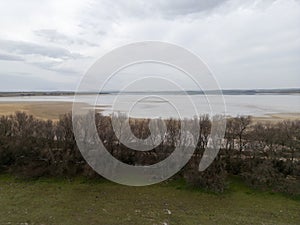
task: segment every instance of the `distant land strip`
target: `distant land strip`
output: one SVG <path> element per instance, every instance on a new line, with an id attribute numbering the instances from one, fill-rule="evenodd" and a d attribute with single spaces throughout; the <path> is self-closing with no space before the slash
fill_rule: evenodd
<path id="1" fill-rule="evenodd" d="M 91 91 L 81 92 L 76 92 L 76 94 L 84 95 L 103 94 L 143 94 L 147 93 L 151 94 L 170 95 L 179 95 L 183 94 L 196 95 L 202 95 L 206 94 L 213 95 L 217 95 L 221 93 L 224 95 L 252 95 L 275 94 L 300 94 L 300 88 L 290 88 L 288 89 L 231 89 L 219 90 L 212 90 L 202 91 L 197 90 L 177 91 L 139 91 L 121 92 L 112 90 L 112 91 L 95 92 Z M 75 91 L 28 91 L 12 92 L 9 91 L 5 92 L 0 92 L 0 97 L 12 97 L 33 96 L 71 96 L 75 95 Z"/>

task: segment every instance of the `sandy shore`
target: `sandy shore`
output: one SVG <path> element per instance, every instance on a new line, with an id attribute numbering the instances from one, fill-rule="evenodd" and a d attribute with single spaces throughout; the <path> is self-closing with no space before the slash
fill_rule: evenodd
<path id="1" fill-rule="evenodd" d="M 0 115 L 6 115 L 15 113 L 17 111 L 23 111 L 36 117 L 42 119 L 48 119 L 55 120 L 59 119 L 59 116 L 72 111 L 72 102 L 25 102 L 20 101 L 16 102 L 0 102 Z M 300 113 L 276 113 L 272 114 L 267 114 L 264 116 L 254 116 L 253 118 L 254 122 L 277 122 L 285 120 L 300 120 Z"/>

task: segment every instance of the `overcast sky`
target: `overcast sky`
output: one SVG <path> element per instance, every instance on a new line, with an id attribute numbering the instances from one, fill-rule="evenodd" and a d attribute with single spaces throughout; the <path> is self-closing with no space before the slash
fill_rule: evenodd
<path id="1" fill-rule="evenodd" d="M 260 1 L 234 0 L 230 1 L 210 0 L 165 0 L 159 1 L 83 0 L 10 0 L 0 2 L 0 91 L 15 90 L 74 90 L 83 74 L 98 58 L 114 48 L 134 41 L 157 40 L 174 43 L 191 50 L 207 63 L 215 75 L 222 89 L 241 88 L 277 88 L 300 87 L 300 1 L 296 0 Z"/>

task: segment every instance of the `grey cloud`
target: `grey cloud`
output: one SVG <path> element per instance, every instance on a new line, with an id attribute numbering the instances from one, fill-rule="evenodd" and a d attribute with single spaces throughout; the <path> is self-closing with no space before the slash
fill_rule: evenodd
<path id="1" fill-rule="evenodd" d="M 157 5 L 156 6 L 160 11 L 166 15 L 170 16 L 185 15 L 199 12 L 208 11 L 217 7 L 227 1 L 228 0 L 209 0 L 211 1 L 203 0 L 184 0 L 186 1 L 178 0 L 169 1 L 165 0 L 167 1 L 159 1 Z"/>
<path id="2" fill-rule="evenodd" d="M 41 78 L 31 76 L 30 74 L 20 74 L 10 73 L 8 74 L 0 74 L 0 78 L 1 80 L 5 80 L 5 82 L 0 82 L 0 89 L 1 91 L 5 91 L 36 90 L 73 90 L 75 86 L 74 83 L 63 83 L 58 81 L 56 82 Z"/>
<path id="3" fill-rule="evenodd" d="M 11 61 L 24 61 L 24 59 L 22 57 L 14 55 L 4 53 L 0 53 L 0 60 Z"/>
<path id="4" fill-rule="evenodd" d="M 42 62 L 36 62 L 30 63 L 38 67 L 46 70 L 55 72 L 62 73 L 65 75 L 76 75 L 80 73 L 74 69 L 69 69 L 63 68 L 61 67 L 61 63 L 57 62 L 49 61 L 46 61 Z"/>
<path id="5" fill-rule="evenodd" d="M 38 30 L 34 31 L 35 35 L 36 35 L 45 39 L 50 42 L 65 44 L 74 44 L 92 46 L 97 46 L 97 45 L 88 41 L 78 38 L 73 38 L 64 34 L 61 33 L 56 30 L 52 29 L 40 29 L 42 30 Z"/>
<path id="6" fill-rule="evenodd" d="M 50 46 L 46 46 L 28 42 L 16 41 L 4 40 L 0 40 L 0 48 L 11 53 L 13 53 L 23 55 L 37 55 L 46 56 L 51 58 L 66 59 L 78 58 L 83 57 L 79 54 L 70 52 L 69 50 L 63 48 Z"/>
<path id="7" fill-rule="evenodd" d="M 0 40 L 0 48 L 3 52 L 0 52 L 0 60 L 13 61 L 24 61 L 25 63 L 33 65 L 39 68 L 68 75 L 73 75 L 79 73 L 75 69 L 69 68 L 61 68 L 62 62 L 69 61 L 67 60 L 72 60 L 88 58 L 76 53 L 73 53 L 63 48 L 36 44 L 27 42 L 15 41 L 4 40 Z M 48 57 L 46 58 L 42 58 L 39 56 Z M 28 57 L 32 55 L 34 57 Z M 14 53 L 14 55 L 9 53 Z"/>
<path id="8" fill-rule="evenodd" d="M 87 21 L 88 22 L 94 25 L 95 24 L 99 26 L 104 21 L 117 24 L 125 18 L 153 18 L 160 17 L 170 19 L 180 16 L 184 16 L 195 13 L 210 11 L 227 2 L 229 0 L 183 0 L 164 0 L 142 1 L 136 0 L 128 1 L 116 0 L 114 1 L 97 1 L 91 4 L 90 9 L 87 14 L 89 14 L 86 21 L 84 21 L 86 26 Z"/>

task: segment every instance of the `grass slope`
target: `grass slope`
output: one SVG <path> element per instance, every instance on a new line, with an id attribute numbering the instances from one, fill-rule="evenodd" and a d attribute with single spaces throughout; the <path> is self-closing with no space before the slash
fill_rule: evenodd
<path id="1" fill-rule="evenodd" d="M 131 187 L 123 186 L 102 180 L 98 181 L 90 181 L 80 178 L 70 181 L 63 179 L 43 179 L 32 181 L 21 181 L 6 175 L 0 175 L 0 224 L 73 224 L 117 224 L 177 224 L 181 225 L 198 224 L 300 224 L 300 199 L 292 199 L 279 194 L 255 191 L 246 187 L 236 180 L 232 180 L 226 193 L 220 194 L 213 194 L 185 187 L 183 183 L 177 181 L 144 187 Z"/>

